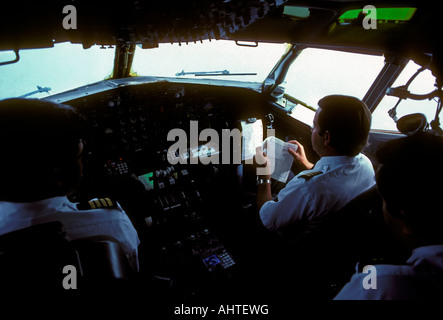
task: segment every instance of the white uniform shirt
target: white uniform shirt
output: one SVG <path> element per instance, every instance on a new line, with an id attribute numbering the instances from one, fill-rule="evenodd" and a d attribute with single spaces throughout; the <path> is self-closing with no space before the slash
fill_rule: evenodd
<path id="1" fill-rule="evenodd" d="M 351 200 L 361 193 L 367 190 L 375 184 L 375 174 L 372 164 L 368 158 L 362 154 L 353 157 L 343 156 L 323 157 L 316 163 L 313 169 L 304 171 L 295 176 L 279 193 L 276 200 L 269 201 L 264 204 L 260 210 L 260 217 L 264 226 L 270 230 L 275 230 L 305 218 L 309 220 L 323 216 L 329 212 L 336 211 L 340 209 Z M 318 174 L 311 177 L 307 178 L 311 173 Z"/>
<path id="2" fill-rule="evenodd" d="M 412 251 L 411 257 L 407 260 L 406 265 L 375 265 L 375 271 L 369 271 L 365 273 L 357 273 L 353 275 L 350 281 L 342 289 L 334 299 L 337 300 L 405 300 L 429 298 L 434 299 L 443 297 L 443 245 L 431 245 L 417 248 Z M 371 277 L 372 279 L 365 280 L 365 277 Z M 366 284 L 372 281 L 371 285 Z"/>
<path id="3" fill-rule="evenodd" d="M 139 239 L 136 231 L 129 219 L 121 207 L 106 209 L 83 210 L 78 210 L 76 204 L 70 202 L 66 196 L 61 196 L 28 203 L 16 203 L 0 201 L 0 235 L 17 230 L 29 227 L 38 224 L 55 221 L 60 221 L 63 225 L 66 231 L 66 236 L 68 240 L 72 240 L 87 237 L 102 235 L 110 236 L 119 241 L 133 268 L 138 271 L 138 251 Z"/>

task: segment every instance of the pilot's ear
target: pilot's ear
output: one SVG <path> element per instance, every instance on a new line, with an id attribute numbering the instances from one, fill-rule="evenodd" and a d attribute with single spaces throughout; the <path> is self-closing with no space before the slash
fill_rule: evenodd
<path id="1" fill-rule="evenodd" d="M 324 132 L 322 136 L 323 138 L 323 143 L 325 147 L 329 146 L 330 144 L 331 138 L 330 134 L 328 130 L 324 131 Z"/>

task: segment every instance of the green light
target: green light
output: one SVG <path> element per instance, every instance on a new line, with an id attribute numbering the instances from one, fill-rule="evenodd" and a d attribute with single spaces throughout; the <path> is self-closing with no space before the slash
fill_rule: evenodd
<path id="1" fill-rule="evenodd" d="M 153 177 L 154 173 L 152 172 L 138 176 L 138 179 L 142 182 L 145 187 L 146 190 L 151 190 L 154 188 L 154 184 Z"/>
<path id="2" fill-rule="evenodd" d="M 406 8 L 376 8 L 376 14 L 377 20 L 394 21 L 399 21 L 403 22 L 408 21 L 412 18 L 415 13 L 417 9 L 408 7 Z M 349 10 L 343 13 L 338 19 L 339 23 L 349 22 L 358 18 L 363 9 L 352 9 L 354 10 Z"/>

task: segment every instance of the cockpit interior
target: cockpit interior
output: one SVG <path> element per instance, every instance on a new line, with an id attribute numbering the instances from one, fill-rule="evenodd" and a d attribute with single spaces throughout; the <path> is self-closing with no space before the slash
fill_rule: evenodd
<path id="1" fill-rule="evenodd" d="M 244 134 L 240 142 L 224 134 L 251 129 L 263 138 L 271 129 L 281 141 L 296 140 L 302 144 L 311 163 L 320 159 L 311 146 L 312 121 L 319 99 L 328 94 L 339 93 L 355 95 L 366 104 L 374 116 L 368 143 L 363 152 L 377 169 L 376 149 L 384 141 L 423 130 L 443 134 L 439 120 L 443 80 L 439 39 L 441 26 L 436 1 L 336 1 L 249 0 L 213 1 L 90 1 L 40 0 L 3 4 L 0 13 L 0 75 L 1 99 L 19 96 L 69 105 L 77 109 L 87 121 L 87 135 L 84 139 L 83 178 L 79 188 L 69 197 L 73 203 L 85 203 L 97 208 L 106 207 L 103 198 L 118 202 L 134 225 L 140 239 L 138 251 L 140 269 L 136 274 L 117 271 L 118 289 L 106 287 L 113 294 L 146 297 L 146 305 L 163 313 L 163 318 L 173 318 L 175 307 L 209 305 L 220 311 L 220 305 L 269 305 L 269 314 L 282 310 L 289 311 L 302 301 L 330 301 L 355 272 L 357 262 L 401 259 L 408 255 L 391 237 L 383 223 L 382 204 L 375 187 L 354 199 L 330 219 L 297 225 L 295 229 L 272 232 L 257 224 L 255 168 L 241 157 L 248 143 Z M 108 55 L 108 76 L 54 93 L 45 77 L 46 67 L 39 75 L 40 82 L 26 88 L 18 84 L 33 72 L 32 66 L 25 65 L 22 73 L 14 74 L 14 67 L 28 63 L 27 53 L 68 44 Z M 165 52 L 192 47 L 203 54 L 198 62 L 200 69 L 178 68 L 170 76 L 155 72 L 170 65 L 184 65 L 189 56 L 169 55 Z M 224 42 L 246 51 L 238 55 L 222 52 L 226 61 L 237 59 L 237 66 L 229 69 L 211 63 L 219 58 L 217 51 L 205 51 L 205 45 Z M 266 50 L 267 45 L 278 47 L 274 62 L 262 55 L 253 64 L 271 64 L 260 79 L 246 80 L 259 72 L 250 68 L 248 50 Z M 84 56 L 62 54 L 51 59 L 63 61 L 67 70 L 57 70 L 66 78 L 70 78 L 69 65 Z M 184 147 L 172 148 L 178 137 L 173 132 L 185 133 Z M 353 57 L 364 57 L 347 74 L 341 74 L 348 64 L 354 66 Z M 0 251 L 6 251 L 13 238 L 0 241 Z M 273 190 L 276 194 L 286 183 L 273 180 Z M 74 296 L 83 292 L 79 281 L 78 290 L 65 290 Z M 293 175 L 302 171 L 295 164 L 290 168 Z M 147 66 L 146 73 L 135 67 L 137 63 Z M 149 55 L 163 49 L 160 59 Z M 419 81 L 428 82 L 426 87 L 414 86 Z M 143 63 L 137 62 L 137 54 L 144 55 Z M 80 75 L 86 79 L 87 69 Z M 343 55 L 336 61 L 333 55 Z M 79 60 L 78 67 L 87 61 Z"/>

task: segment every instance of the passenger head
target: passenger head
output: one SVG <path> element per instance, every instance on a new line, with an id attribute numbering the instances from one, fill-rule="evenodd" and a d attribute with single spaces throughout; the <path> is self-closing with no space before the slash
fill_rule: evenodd
<path id="1" fill-rule="evenodd" d="M 24 99 L 14 98 L 0 101 L 0 173 L 1 177 L 0 184 L 0 200 L 23 202 L 33 201 L 60 195 L 67 195 L 73 192 L 80 181 L 82 173 L 81 153 L 83 149 L 82 138 L 84 126 L 84 120 L 76 110 L 70 106 L 34 99 Z"/>
<path id="2" fill-rule="evenodd" d="M 390 141 L 381 146 L 377 152 L 377 156 L 380 163 L 376 178 L 379 192 L 383 199 L 383 209 L 385 221 L 397 237 L 409 246 L 414 247 L 430 244 L 443 243 L 443 218 L 441 184 L 443 180 L 443 137 L 436 136 L 430 133 L 420 133 L 415 135 Z"/>
<path id="3" fill-rule="evenodd" d="M 321 99 L 318 103 L 318 107 L 314 121 L 314 126 L 312 134 L 312 143 L 314 150 L 321 156 L 323 156 L 325 144 L 327 144 L 327 148 L 334 151 L 336 155 L 341 155 L 354 156 L 361 152 L 364 146 L 366 145 L 371 124 L 371 114 L 365 103 L 355 97 L 340 95 L 330 95 Z"/>

